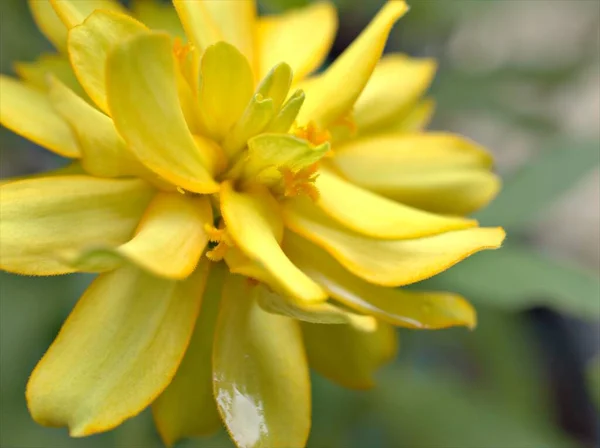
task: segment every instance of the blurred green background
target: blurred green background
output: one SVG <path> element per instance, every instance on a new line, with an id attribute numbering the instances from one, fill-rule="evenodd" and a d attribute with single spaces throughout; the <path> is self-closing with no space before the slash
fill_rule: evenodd
<path id="1" fill-rule="evenodd" d="M 477 216 L 483 224 L 504 225 L 510 235 L 503 250 L 476 256 L 419 287 L 459 291 L 478 307 L 479 327 L 473 332 L 458 329 L 430 332 L 400 330 L 401 348 L 397 361 L 381 371 L 377 389 L 364 392 L 347 391 L 314 374 L 313 379 L 313 427 L 309 446 L 315 448 L 486 448 L 594 447 L 599 445 L 600 371 L 600 285 L 597 273 L 600 266 L 600 190 L 598 172 L 600 146 L 600 2 L 593 0 L 412 0 L 410 13 L 395 27 L 387 50 L 438 58 L 441 67 L 431 93 L 439 103 L 432 129 L 455 131 L 475 139 L 493 151 L 506 186 L 496 201 Z M 85 439 L 69 439 L 65 430 L 38 427 L 30 418 L 25 407 L 24 390 L 28 375 L 57 332 L 90 277 L 31 278 L 0 275 L 0 448 L 141 447 L 161 446 L 147 411 L 113 432 Z M 0 5 L 0 72 L 11 73 L 14 61 L 29 61 L 52 48 L 35 28 L 24 0 L 1 0 Z M 2 128 L 0 132 L 0 177 L 32 173 L 61 165 L 60 159 Z M 340 28 L 331 57 L 338 55 L 365 26 L 383 1 L 339 0 Z M 307 0 L 261 0 L 261 12 L 277 12 L 306 4 Z M 182 442 L 183 447 L 231 447 L 225 433 L 210 438 Z"/>

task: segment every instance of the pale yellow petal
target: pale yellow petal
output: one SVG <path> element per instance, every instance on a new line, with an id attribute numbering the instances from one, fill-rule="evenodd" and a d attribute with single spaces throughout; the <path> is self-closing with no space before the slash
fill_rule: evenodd
<path id="1" fill-rule="evenodd" d="M 257 37 L 257 47 L 259 62 L 259 80 L 275 65 L 282 62 L 288 63 L 292 68 L 294 75 L 294 80 L 298 82 L 315 70 L 323 63 L 329 51 L 334 39 L 338 24 L 335 6 L 329 2 L 322 2 L 278 15 L 261 17 L 258 22 Z"/>
<path id="2" fill-rule="evenodd" d="M 201 123 L 207 135 L 218 141 L 224 137 L 241 116 L 251 99 L 254 91 L 254 86 L 252 70 L 246 58 L 233 46 L 224 42 L 219 42 L 207 48 L 202 58 L 201 65 L 201 81 L 199 97 Z"/>
<path id="3" fill-rule="evenodd" d="M 308 83 L 298 85 L 306 91 L 306 100 L 298 117 L 298 122 L 302 125 L 312 120 L 320 127 L 326 128 L 348 114 L 367 83 L 383 51 L 389 33 L 394 24 L 408 9 L 404 1 L 397 0 L 386 3 L 366 29 L 322 75 Z"/>
<path id="4" fill-rule="evenodd" d="M 400 204 L 354 185 L 326 169 L 320 169 L 315 184 L 319 192 L 319 198 L 316 202 L 316 206 L 347 228 L 370 237 L 388 239 L 399 239 L 414 238 L 432 235 L 448 231 L 472 227 L 477 225 L 476 221 L 464 218 L 438 215 Z M 293 201 L 288 201 L 284 207 L 284 213 L 315 207 L 307 198 L 299 198 Z"/>
<path id="5" fill-rule="evenodd" d="M 64 256 L 77 270 L 90 272 L 107 270 L 121 265 L 123 260 L 130 262 L 157 276 L 174 279 L 184 279 L 194 270 L 208 242 L 205 226 L 213 223 L 212 210 L 209 199 L 205 196 L 195 197 L 176 193 L 160 193 L 155 196 L 143 215 L 133 238 L 129 241 L 117 247 L 90 245 L 88 249 L 83 251 L 68 251 Z"/>
<path id="6" fill-rule="evenodd" d="M 109 430 L 141 412 L 166 388 L 174 376 L 188 346 L 199 311 L 207 270 L 200 269 L 183 282 L 155 278 L 130 265 L 98 277 L 84 294 L 61 329 L 57 337 L 30 377 L 26 393 L 29 410 L 34 420 L 46 426 L 68 426 L 71 436 L 79 437 Z"/>
<path id="7" fill-rule="evenodd" d="M 110 54 L 107 63 L 107 91 L 109 107 L 116 127 L 130 149 L 142 163 L 165 179 L 176 185 L 196 193 L 212 193 L 218 191 L 218 186 L 213 179 L 206 166 L 206 160 L 196 143 L 206 143 L 208 152 L 212 149 L 207 141 L 195 141 L 189 129 L 181 109 L 177 88 L 176 73 L 176 64 L 172 51 L 172 40 L 168 35 L 160 33 L 149 33 L 140 35 L 118 45 Z"/>
<path id="8" fill-rule="evenodd" d="M 2 249 L 0 255 L 0 265 L 3 270 L 28 275 L 53 275 L 74 272 L 73 268 L 61 262 L 59 256 L 66 250 L 82 249 L 95 245 L 115 246 L 125 242 L 132 236 L 140 218 L 152 195 L 152 188 L 141 180 L 113 180 L 74 175 L 70 176 L 58 176 L 11 182 L 0 186 L 0 245 Z"/>
<path id="9" fill-rule="evenodd" d="M 91 14 L 97 10 L 105 10 L 125 14 L 127 13 L 126 9 L 120 4 L 118 0 L 49 0 L 56 13 L 68 30 L 80 24 Z"/>
<path id="10" fill-rule="evenodd" d="M 481 250 L 499 248 L 505 236 L 504 231 L 500 228 L 475 228 L 453 231 L 433 236 L 408 240 L 380 240 L 362 236 L 344 228 L 315 208 L 314 210 L 305 210 L 301 213 L 288 214 L 284 216 L 286 226 L 326 250 L 348 270 L 368 282 L 385 286 L 401 286 L 423 280 L 444 271 L 465 258 Z"/>
<path id="11" fill-rule="evenodd" d="M 350 181 L 377 193 L 413 206 L 440 213 L 467 214 L 488 203 L 498 191 L 500 182 L 498 177 L 491 172 L 492 158 L 483 148 L 465 138 L 456 135 L 439 133 L 428 133 L 424 134 L 401 134 L 367 137 L 353 141 L 338 147 L 332 160 L 336 168 Z"/>
<path id="12" fill-rule="evenodd" d="M 435 101 L 431 98 L 427 98 L 418 102 L 406 111 L 401 111 L 399 115 L 395 117 L 387 124 L 374 130 L 372 133 L 385 134 L 415 133 L 425 130 L 430 123 L 435 111 L 436 105 Z"/>
<path id="13" fill-rule="evenodd" d="M 159 0 L 133 0 L 131 3 L 131 9 L 134 16 L 139 20 L 152 29 L 165 31 L 174 36 L 185 37 L 185 33 L 175 10 L 171 4 L 163 2 Z"/>
<path id="14" fill-rule="evenodd" d="M 364 90 L 356 102 L 354 110 L 354 119 L 359 131 L 363 132 L 384 126 L 392 121 L 399 114 L 403 111 L 407 112 L 410 107 L 414 105 L 425 92 L 431 83 L 436 70 L 436 62 L 431 59 L 414 59 L 404 55 L 396 54 L 383 57 L 375 69 Z"/>
<path id="15" fill-rule="evenodd" d="M 122 138 L 118 135 L 111 119 L 93 107 L 56 79 L 50 78 L 48 82 L 50 86 L 49 97 L 55 110 L 66 120 L 77 137 L 82 154 L 81 163 L 85 170 L 92 175 L 102 177 L 113 177 L 133 175 L 143 177 L 151 181 L 158 180 L 157 176 L 145 168 L 131 153 L 127 148 Z"/>
<path id="16" fill-rule="evenodd" d="M 15 63 L 15 70 L 19 77 L 41 90 L 46 90 L 48 87 L 48 75 L 54 76 L 83 98 L 87 99 L 87 95 L 78 81 L 74 73 L 66 56 L 53 54 L 44 54 L 35 61 L 27 63 L 23 62 L 19 62 Z"/>
<path id="17" fill-rule="evenodd" d="M 206 258 L 201 264 L 211 264 L 206 289 L 202 298 L 201 308 L 189 346 L 173 380 L 167 388 L 155 401 L 151 407 L 158 431 L 162 439 L 167 446 L 171 446 L 183 438 L 212 434 L 221 427 L 221 422 L 213 396 L 212 367 L 212 358 L 214 333 L 226 270 L 220 264 L 212 264 Z"/>
<path id="18" fill-rule="evenodd" d="M 476 324 L 476 314 L 472 305 L 462 297 L 454 293 L 412 291 L 396 288 L 388 288 L 369 283 L 353 275 L 345 269 L 326 252 L 302 238 L 289 232 L 285 237 L 284 249 L 292 261 L 319 284 L 335 299 L 350 309 L 372 316 L 397 326 L 420 329 L 438 329 L 456 326 L 465 326 L 473 329 Z"/>
<path id="19" fill-rule="evenodd" d="M 302 447 L 306 444 L 310 426 L 310 385 L 307 364 L 298 323 L 292 319 L 264 312 L 251 296 L 253 287 L 244 277 L 230 276 L 225 286 L 216 328 L 213 363 L 214 394 L 224 423 L 238 448 L 251 448 L 260 447 L 279 448 Z"/>
<path id="20" fill-rule="evenodd" d="M 63 53 L 66 53 L 67 47 L 67 29 L 55 12 L 49 0 L 28 0 L 28 4 L 34 20 L 37 26 L 53 45 L 58 50 Z"/>
<path id="21" fill-rule="evenodd" d="M 238 247 L 251 259 L 260 263 L 264 269 L 270 273 L 288 295 L 301 301 L 312 302 L 325 300 L 326 296 L 323 290 L 291 263 L 282 250 L 279 244 L 281 240 L 283 229 L 279 207 L 277 202 L 265 188 L 247 192 L 238 192 L 234 190 L 230 183 L 226 182 L 222 185 L 221 194 L 221 211 L 228 231 Z"/>
<path id="22" fill-rule="evenodd" d="M 384 322 L 378 322 L 376 331 L 362 331 L 350 325 L 333 325 L 313 324 L 302 322 L 302 331 L 310 367 L 327 378 L 345 387 L 355 389 L 366 389 L 374 386 L 374 375 L 380 367 L 394 358 L 398 348 L 397 335 L 395 329 Z"/>
<path id="23" fill-rule="evenodd" d="M 64 157 L 75 158 L 80 157 L 80 150 L 75 136 L 68 124 L 53 108 L 46 94 L 42 91 L 11 78 L 0 74 L 0 124 L 12 131 Z"/>
<path id="24" fill-rule="evenodd" d="M 79 81 L 87 93 L 100 109 L 108 113 L 106 86 L 106 63 L 109 52 L 118 44 L 136 35 L 147 31 L 146 26 L 126 15 L 107 11 L 95 11 L 79 25 L 70 30 L 68 40 L 68 47 L 70 60 Z"/>

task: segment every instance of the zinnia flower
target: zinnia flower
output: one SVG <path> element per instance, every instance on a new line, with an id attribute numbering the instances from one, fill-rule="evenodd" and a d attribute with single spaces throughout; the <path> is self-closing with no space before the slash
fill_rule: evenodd
<path id="1" fill-rule="evenodd" d="M 306 77 L 322 64 L 335 35 L 336 17 L 331 3 L 320 3 L 278 16 L 257 18 L 254 1 L 174 1 L 174 9 L 138 1 L 138 21 L 113 0 L 31 0 L 35 20 L 60 53 L 17 66 L 21 81 L 2 76 L 0 119 L 4 126 L 75 163 L 55 172 L 4 182 L 1 188 L 1 269 L 23 275 L 57 275 L 78 272 L 99 273 L 30 377 L 26 394 L 32 418 L 43 425 L 68 426 L 73 437 L 109 430 L 151 405 L 159 432 L 168 446 L 184 437 L 212 433 L 223 422 L 238 447 L 300 447 L 306 444 L 310 425 L 309 367 L 350 388 L 371 387 L 374 371 L 395 354 L 395 326 L 429 329 L 476 325 L 472 305 L 456 294 L 396 289 L 437 274 L 479 250 L 499 247 L 505 235 L 501 228 L 481 228 L 465 215 L 489 202 L 499 186 L 485 150 L 458 135 L 422 133 L 432 109 L 431 100 L 420 101 L 435 71 L 434 63 L 393 54 L 380 60 L 390 28 L 408 9 L 403 1 L 389 1 L 352 45 L 320 75 Z"/>

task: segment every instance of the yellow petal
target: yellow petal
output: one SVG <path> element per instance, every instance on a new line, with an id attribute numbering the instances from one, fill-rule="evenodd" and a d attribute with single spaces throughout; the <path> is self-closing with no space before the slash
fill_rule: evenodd
<path id="1" fill-rule="evenodd" d="M 81 164 L 87 172 L 95 176 L 104 177 L 113 177 L 135 175 L 151 180 L 158 177 L 150 172 L 130 153 L 121 137 L 118 135 L 111 119 L 93 107 L 56 79 L 50 78 L 49 83 L 50 87 L 49 96 L 54 108 L 69 124 L 78 139 L 82 154 Z"/>
<path id="2" fill-rule="evenodd" d="M 438 215 L 426 212 L 398 203 L 356 186 L 348 182 L 326 169 L 321 169 L 315 183 L 319 193 L 319 198 L 316 204 L 321 210 L 349 229 L 374 238 L 395 239 L 415 238 L 444 232 L 472 227 L 477 225 L 476 221 L 463 218 Z M 299 198 L 294 201 L 289 201 L 284 208 L 285 212 L 293 213 L 294 211 L 314 207 L 312 203 L 304 198 Z"/>
<path id="3" fill-rule="evenodd" d="M 366 389 L 374 386 L 373 376 L 380 367 L 394 358 L 398 347 L 396 331 L 390 325 L 383 322 L 378 322 L 376 330 L 370 332 L 362 331 L 350 325 L 333 325 L 313 324 L 301 322 L 302 331 L 310 367 L 327 378 L 345 387 L 355 389 Z"/>
<path id="4" fill-rule="evenodd" d="M 319 67 L 324 61 L 329 51 L 334 39 L 338 24 L 335 6 L 329 2 L 322 2 L 279 15 L 261 17 L 258 22 L 257 37 L 257 48 L 260 65 L 259 70 L 259 78 L 263 77 L 272 67 L 281 62 L 286 62 L 292 67 L 295 82 L 299 81 Z"/>
<path id="5" fill-rule="evenodd" d="M 19 62 L 15 64 L 15 70 L 19 77 L 36 87 L 45 91 L 48 87 L 47 79 L 49 74 L 54 76 L 83 98 L 87 98 L 85 92 L 79 83 L 71 67 L 68 59 L 62 55 L 48 54 L 44 54 L 35 61 L 30 63 Z"/>
<path id="6" fill-rule="evenodd" d="M 248 192 L 238 192 L 234 190 L 230 183 L 226 182 L 222 185 L 221 196 L 221 212 L 228 231 L 239 248 L 251 259 L 259 262 L 266 271 L 268 271 L 290 297 L 306 302 L 323 301 L 326 297 L 324 291 L 292 264 L 282 250 L 279 244 L 281 240 L 283 229 L 278 202 L 264 189 L 258 189 Z"/>
<path id="7" fill-rule="evenodd" d="M 156 278 L 133 267 L 124 267 L 110 273 L 100 275 L 86 291 L 61 329 L 58 336 L 31 375 L 26 392 L 29 411 L 36 422 L 49 426 L 68 426 L 71 436 L 79 437 L 109 430 L 142 411 L 165 389 L 175 374 L 190 340 L 199 310 L 202 295 L 206 281 L 206 269 L 197 271 L 183 283 Z"/>
<path id="8" fill-rule="evenodd" d="M 58 50 L 63 53 L 66 53 L 67 45 L 67 29 L 55 12 L 49 0 L 28 0 L 28 4 L 35 22 L 38 27 L 42 32 L 54 46 Z"/>
<path id="9" fill-rule="evenodd" d="M 433 236 L 408 240 L 380 240 L 362 236 L 344 228 L 315 208 L 314 210 L 305 210 L 301 213 L 286 214 L 284 218 L 286 226 L 323 248 L 351 272 L 368 282 L 385 286 L 401 286 L 423 280 L 441 272 L 476 252 L 486 249 L 494 249 L 500 247 L 505 235 L 501 228 L 475 228 L 453 231 Z"/>
<path id="10" fill-rule="evenodd" d="M 24 175 L 5 178 L 0 179 L 0 185 L 23 180 L 37 179 L 45 177 L 59 176 L 78 175 L 82 175 L 86 174 L 81 165 L 78 161 L 71 161 L 65 165 L 56 169 L 51 170 L 38 173 L 32 175 L 28 174 Z"/>
<path id="11" fill-rule="evenodd" d="M 254 52 L 256 28 L 256 0 L 246 0 L 242 2 L 235 0 L 209 0 L 204 2 L 207 11 L 219 30 L 224 41 L 236 47 L 246 58 L 254 69 L 256 65 Z"/>
<path id="12" fill-rule="evenodd" d="M 361 34 L 327 70 L 318 78 L 304 85 L 300 84 L 306 93 L 306 100 L 299 114 L 298 123 L 304 124 L 312 120 L 321 127 L 325 128 L 349 113 L 351 109 L 367 83 L 381 55 L 389 33 L 394 24 L 408 9 L 404 1 L 396 0 L 387 2 L 370 24 Z"/>
<path id="13" fill-rule="evenodd" d="M 222 426 L 213 395 L 212 378 L 212 357 L 214 333 L 219 306 L 226 270 L 220 264 L 211 264 L 205 292 L 201 304 L 200 314 L 197 320 L 190 344 L 173 380 L 167 388 L 155 401 L 152 406 L 153 415 L 159 434 L 166 445 L 171 446 L 183 438 L 211 434 Z M 205 259 L 202 264 L 211 263 Z"/>
<path id="14" fill-rule="evenodd" d="M 391 122 L 373 131 L 380 134 L 417 133 L 427 128 L 434 114 L 436 105 L 434 100 L 430 98 L 427 98 L 417 103 L 407 111 L 401 111 L 399 115 L 393 118 Z"/>
<path id="15" fill-rule="evenodd" d="M 29 275 L 55 275 L 76 271 L 59 261 L 58 255 L 65 250 L 82 249 L 91 245 L 105 245 L 114 246 L 126 242 L 132 235 L 144 210 L 152 195 L 152 189 L 144 182 L 137 180 L 113 180 L 74 175 L 70 176 L 60 176 L 18 181 L 5 184 L 0 187 L 0 244 L 1 248 L 0 265 L 6 271 Z"/>
<path id="16" fill-rule="evenodd" d="M 208 10 L 206 1 L 173 0 L 174 6 L 188 38 L 202 54 L 210 45 L 212 45 L 225 39 L 224 38 L 217 24 Z"/>
<path id="17" fill-rule="evenodd" d="M 122 260 L 126 260 L 144 269 L 157 276 L 174 279 L 184 279 L 194 270 L 208 242 L 208 237 L 205 231 L 205 225 L 213 223 L 212 210 L 209 199 L 205 196 L 195 197 L 173 193 L 159 193 L 152 200 L 142 218 L 133 238 L 119 247 L 110 247 L 95 245 L 84 251 L 70 251 L 66 256 L 77 270 L 90 272 L 107 270 L 119 266 Z"/>
<path id="18" fill-rule="evenodd" d="M 80 157 L 80 152 L 76 138 L 69 126 L 53 108 L 46 94 L 41 91 L 9 77 L 0 75 L 0 90 L 1 94 L 0 109 L 0 124 L 14 132 L 64 157 L 75 158 Z"/>
<path id="19" fill-rule="evenodd" d="M 131 9 L 136 18 L 152 29 L 165 31 L 174 36 L 185 37 L 185 33 L 175 10 L 170 4 L 164 3 L 159 0 L 132 0 Z"/>
<path id="20" fill-rule="evenodd" d="M 319 284 L 335 299 L 350 309 L 376 317 L 391 324 L 403 327 L 423 329 L 439 329 L 454 326 L 463 326 L 474 328 L 476 324 L 476 314 L 471 304 L 459 295 L 445 292 L 432 292 L 410 291 L 394 288 L 389 288 L 371 284 L 351 274 L 322 249 L 289 232 L 285 237 L 284 249 L 292 261 Z"/>
<path id="21" fill-rule="evenodd" d="M 225 286 L 216 329 L 213 357 L 214 394 L 223 420 L 233 440 L 239 448 L 267 447 L 276 448 L 303 447 L 306 443 L 310 426 L 310 388 L 307 364 L 298 323 L 291 319 L 262 311 L 251 295 L 253 287 L 244 277 L 230 276 Z"/>
<path id="22" fill-rule="evenodd" d="M 91 14 L 96 10 L 105 10 L 125 14 L 127 13 L 126 9 L 116 0 L 49 0 L 56 13 L 68 30 L 80 24 Z"/>
<path id="23" fill-rule="evenodd" d="M 109 52 L 118 44 L 136 35 L 147 31 L 146 26 L 126 15 L 107 11 L 96 11 L 86 18 L 84 22 L 69 31 L 68 44 L 69 55 L 71 63 L 79 81 L 90 97 L 102 111 L 108 113 L 106 86 L 106 63 Z"/>
<path id="24" fill-rule="evenodd" d="M 291 301 L 277 293 L 269 290 L 265 285 L 257 285 L 255 289 L 255 293 L 257 301 L 261 307 L 266 311 L 306 322 L 324 324 L 350 324 L 360 328 L 372 330 L 376 328 L 376 322 L 374 318 L 349 312 L 331 303 L 318 303 L 302 304 Z"/>
<path id="25" fill-rule="evenodd" d="M 172 51 L 172 42 L 168 35 L 159 33 L 149 33 L 140 35 L 118 45 L 109 56 L 107 63 L 107 91 L 109 107 L 117 129 L 137 158 L 149 168 L 173 184 L 197 193 L 212 193 L 218 191 L 218 186 L 212 178 L 205 165 L 205 158 L 189 130 L 179 102 L 176 78 L 176 64 Z"/>
<path id="26" fill-rule="evenodd" d="M 241 116 L 252 97 L 254 89 L 252 70 L 246 58 L 233 46 L 224 42 L 219 42 L 207 48 L 203 56 L 201 64 L 201 83 L 199 99 L 200 103 L 200 117 L 207 134 L 217 141 L 221 140 Z"/>
<path id="27" fill-rule="evenodd" d="M 385 135 L 356 140 L 337 148 L 333 162 L 342 174 L 354 183 L 385 196 L 413 206 L 440 213 L 467 214 L 486 204 L 494 197 L 499 188 L 499 178 L 490 172 L 492 158 L 483 148 L 460 136 L 440 133 Z"/>
<path id="28" fill-rule="evenodd" d="M 364 131 L 383 126 L 387 124 L 403 111 L 407 111 L 424 93 L 431 83 L 436 70 L 436 62 L 431 59 L 413 59 L 403 55 L 395 54 L 384 57 L 375 68 L 364 90 L 357 101 L 354 110 L 354 118 L 359 130 Z"/>

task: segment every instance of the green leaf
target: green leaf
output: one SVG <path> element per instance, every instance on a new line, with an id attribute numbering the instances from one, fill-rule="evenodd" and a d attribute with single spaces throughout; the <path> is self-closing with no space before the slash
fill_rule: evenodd
<path id="1" fill-rule="evenodd" d="M 489 394 L 481 394 L 446 376 L 399 368 L 387 372 L 382 378 L 380 386 L 375 392 L 371 404 L 376 415 L 385 427 L 389 446 L 424 447 L 475 447 L 479 448 L 516 447 L 570 447 L 575 445 L 549 423 L 532 414 L 527 416 L 512 413 L 511 408 L 505 407 L 501 398 L 490 399 Z"/>
<path id="2" fill-rule="evenodd" d="M 600 410 L 600 355 L 598 355 L 589 363 L 587 371 L 588 383 L 590 392 L 599 412 Z"/>
<path id="3" fill-rule="evenodd" d="M 536 217 L 539 212 L 544 210 L 565 192 L 575 185 L 580 178 L 600 163 L 600 142 L 595 141 L 587 142 L 563 142 L 552 148 L 545 150 L 540 155 L 529 162 L 520 170 L 512 176 L 505 180 L 505 184 L 500 194 L 491 206 L 476 215 L 482 224 L 499 225 L 509 228 L 518 229 L 528 224 Z"/>
<path id="4" fill-rule="evenodd" d="M 534 250 L 516 246 L 508 246 L 496 251 L 484 252 L 468 259 L 445 272 L 425 282 L 419 283 L 418 288 L 434 288 L 438 290 L 447 290 L 460 293 L 475 303 L 510 310 L 522 310 L 537 306 L 546 306 L 586 320 L 600 319 L 600 281 L 597 276 L 582 269 L 563 262 L 556 261 Z"/>

